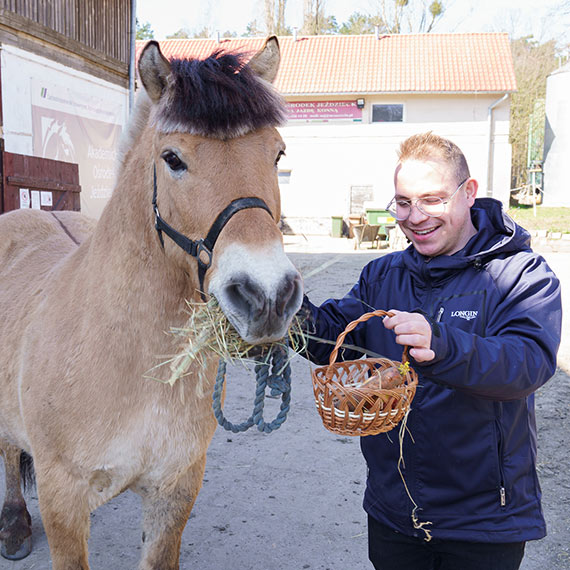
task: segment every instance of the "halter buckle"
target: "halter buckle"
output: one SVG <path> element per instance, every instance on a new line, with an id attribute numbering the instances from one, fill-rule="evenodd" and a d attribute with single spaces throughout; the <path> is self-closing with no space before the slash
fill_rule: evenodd
<path id="1" fill-rule="evenodd" d="M 211 265 L 213 256 L 213 252 L 204 244 L 204 239 L 197 240 L 197 248 L 196 257 L 204 267 L 205 270 L 209 269 Z M 202 253 L 207 257 L 207 263 L 203 258 Z"/>

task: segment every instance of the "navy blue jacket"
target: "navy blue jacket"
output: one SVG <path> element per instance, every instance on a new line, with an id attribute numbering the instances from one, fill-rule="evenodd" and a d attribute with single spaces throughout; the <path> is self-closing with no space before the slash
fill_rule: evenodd
<path id="1" fill-rule="evenodd" d="M 415 513 L 418 524 L 412 525 L 413 504 L 408 496 L 397 468 L 400 452 L 397 428 L 386 434 L 361 438 L 361 447 L 369 469 L 363 508 L 375 519 L 406 535 L 425 537 L 418 523 L 431 522 L 427 527 L 434 538 L 479 542 L 515 542 L 541 538 L 547 533 L 540 503 L 541 494 L 536 472 L 536 431 L 533 393 L 554 374 L 560 337 L 562 311 L 559 281 L 542 258 L 530 250 L 528 233 L 502 212 L 500 203 L 490 198 L 477 199 L 470 213 L 478 232 L 462 250 L 453 255 L 425 258 L 412 247 L 378 258 L 364 267 L 358 282 L 342 300 L 328 300 L 318 308 L 307 301 L 317 337 L 335 340 L 348 322 L 373 309 L 423 310 L 432 324 L 432 346 L 436 358 L 428 363 L 411 362 L 420 379 L 407 424 L 408 431 L 403 442 L 404 476 L 411 496 L 419 508 Z M 403 348 L 394 342 L 394 332 L 385 329 L 379 317 L 359 325 L 344 341 L 399 361 Z M 307 348 L 312 361 L 326 365 L 332 346 L 312 340 Z M 345 351 L 343 359 L 359 358 L 361 354 Z"/>

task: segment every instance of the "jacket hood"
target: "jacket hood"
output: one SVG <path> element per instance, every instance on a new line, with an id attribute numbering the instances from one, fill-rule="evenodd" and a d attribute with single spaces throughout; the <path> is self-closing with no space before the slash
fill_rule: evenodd
<path id="1" fill-rule="evenodd" d="M 485 257 L 499 253 L 508 253 L 530 249 L 530 234 L 503 211 L 502 204 L 497 200 L 490 198 L 481 198 L 476 200 L 471 210 L 471 215 L 473 223 L 478 230 L 476 235 L 472 237 L 464 249 L 455 255 L 467 257 Z"/>
<path id="2" fill-rule="evenodd" d="M 530 250 L 530 234 L 503 211 L 502 204 L 498 200 L 490 198 L 478 198 L 471 209 L 471 218 L 477 232 L 469 241 L 463 249 L 452 255 L 443 255 L 431 258 L 419 254 L 411 244 L 404 252 L 405 263 L 413 273 L 417 273 L 420 279 L 425 279 L 427 271 L 432 279 L 439 280 L 444 279 L 453 271 L 463 269 L 470 265 L 480 267 L 490 259 L 502 255 L 506 255 L 519 251 Z"/>

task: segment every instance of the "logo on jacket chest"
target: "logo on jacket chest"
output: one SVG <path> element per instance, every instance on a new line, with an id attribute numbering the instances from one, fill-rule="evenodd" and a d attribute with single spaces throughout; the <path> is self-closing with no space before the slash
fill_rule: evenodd
<path id="1" fill-rule="evenodd" d="M 460 318 L 469 321 L 477 317 L 479 311 L 475 310 L 452 310 L 450 316 L 453 317 Z"/>

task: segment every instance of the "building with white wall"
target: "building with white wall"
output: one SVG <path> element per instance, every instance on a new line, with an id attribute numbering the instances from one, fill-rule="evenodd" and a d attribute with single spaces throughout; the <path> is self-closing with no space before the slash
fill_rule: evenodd
<path id="1" fill-rule="evenodd" d="M 6 155 L 15 155 L 27 161 L 29 172 L 19 172 L 17 177 L 4 176 L 0 211 L 21 207 L 48 207 L 47 203 L 24 199 L 24 196 L 57 193 L 51 200 L 51 207 L 56 205 L 58 197 L 70 189 L 70 181 L 57 178 L 66 170 L 58 167 L 59 163 L 76 164 L 78 169 L 77 190 L 80 194 L 81 211 L 93 217 L 98 217 L 111 194 L 114 183 L 115 158 L 119 137 L 128 117 L 129 103 L 129 72 L 132 52 L 131 31 L 134 4 L 129 0 L 108 0 L 103 4 L 95 0 L 70 3 L 65 0 L 55 0 L 39 5 L 33 0 L 22 0 L 0 10 L 0 72 L 1 84 L 0 117 L 2 128 L 1 163 L 12 164 Z M 8 187 L 15 192 L 15 197 L 6 192 Z"/>
<path id="2" fill-rule="evenodd" d="M 306 233 L 330 233 L 332 216 L 346 216 L 360 211 L 365 200 L 383 209 L 393 195 L 393 175 L 398 144 L 411 134 L 431 130 L 454 141 L 465 153 L 473 175 L 480 183 L 479 196 L 493 196 L 508 206 L 510 185 L 511 149 L 509 141 L 510 94 L 517 90 L 509 39 L 504 33 L 475 33 L 471 34 L 407 34 L 391 35 L 280 37 L 281 65 L 275 84 L 288 103 L 288 123 L 280 129 L 287 146 L 286 156 L 279 162 L 283 212 L 290 228 Z M 166 57 L 205 57 L 217 49 L 245 51 L 252 54 L 262 47 L 262 38 L 242 38 L 217 41 L 208 39 L 173 39 L 159 42 Z"/>

